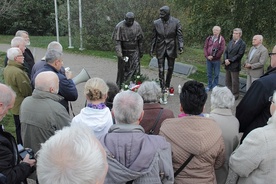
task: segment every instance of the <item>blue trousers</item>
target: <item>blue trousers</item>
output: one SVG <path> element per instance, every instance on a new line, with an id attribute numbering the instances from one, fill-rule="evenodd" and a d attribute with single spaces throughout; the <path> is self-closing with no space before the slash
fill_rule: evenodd
<path id="1" fill-rule="evenodd" d="M 206 62 L 207 68 L 208 87 L 210 90 L 214 88 L 214 87 L 218 85 L 220 69 L 220 60 L 215 61 L 211 61 L 207 60 Z"/>

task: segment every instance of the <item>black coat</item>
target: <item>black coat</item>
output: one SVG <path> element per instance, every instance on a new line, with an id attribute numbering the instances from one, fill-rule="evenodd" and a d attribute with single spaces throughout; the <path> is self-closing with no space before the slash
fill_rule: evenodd
<path id="1" fill-rule="evenodd" d="M 29 164 L 22 162 L 20 163 L 19 155 L 16 143 L 14 138 L 10 133 L 2 131 L 2 127 L 0 124 L 0 173 L 1 173 L 6 176 L 7 182 L 7 184 L 20 184 L 20 183 L 25 181 L 27 177 L 31 174 L 32 169 Z"/>
<path id="2" fill-rule="evenodd" d="M 245 52 L 246 46 L 245 42 L 241 39 L 239 39 L 233 46 L 233 40 L 231 40 L 228 44 L 224 54 L 224 59 L 223 64 L 226 59 L 228 59 L 230 62 L 230 64 L 226 66 L 225 64 L 225 69 L 230 71 L 233 72 L 237 72 L 241 70 L 241 60 Z"/>
<path id="3" fill-rule="evenodd" d="M 276 68 L 272 69 L 265 74 L 259 79 L 253 82 L 251 86 L 245 95 L 236 108 L 236 116 L 239 121 L 240 125 L 240 132 L 244 132 L 242 139 L 243 140 L 246 135 L 255 128 L 262 127 L 266 125 L 268 120 L 271 116 L 270 112 L 270 108 L 271 102 L 268 100 L 270 96 L 273 96 L 273 94 L 276 89 Z"/>
<path id="4" fill-rule="evenodd" d="M 175 58 L 177 57 L 177 48 L 183 48 L 183 38 L 181 25 L 179 20 L 171 16 L 170 15 L 170 19 L 167 22 L 168 25 L 166 31 L 164 29 L 164 25 L 161 19 L 158 19 L 154 21 L 154 26 L 151 45 L 151 52 L 156 52 L 156 57 L 159 59 L 163 57 L 164 57 L 165 53 L 167 53 L 168 57 Z"/>

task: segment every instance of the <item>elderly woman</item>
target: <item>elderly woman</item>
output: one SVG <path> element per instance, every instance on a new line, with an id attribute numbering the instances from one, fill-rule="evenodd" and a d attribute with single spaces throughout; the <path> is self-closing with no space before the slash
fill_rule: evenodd
<path id="1" fill-rule="evenodd" d="M 224 184 L 226 180 L 228 173 L 228 164 L 229 158 L 231 154 L 235 149 L 237 146 L 239 142 L 239 122 L 235 116 L 233 116 L 231 109 L 234 106 L 235 98 L 231 91 L 226 87 L 214 87 L 211 94 L 211 107 L 212 111 L 210 113 L 210 117 L 212 117 L 216 122 L 219 126 L 221 128 L 225 146 L 225 162 L 223 166 L 217 170 L 215 171 L 216 175 L 217 183 L 220 184 Z"/>
<path id="2" fill-rule="evenodd" d="M 73 118 L 72 123 L 84 123 L 90 127 L 94 132 L 97 138 L 107 133 L 109 129 L 113 124 L 112 116 L 110 111 L 108 107 L 105 105 L 105 101 L 107 97 L 107 94 L 109 89 L 106 83 L 102 79 L 98 78 L 92 78 L 87 81 L 85 85 L 84 94 L 86 97 L 87 102 L 87 106 L 81 110 L 80 114 L 79 114 Z"/>
<path id="3" fill-rule="evenodd" d="M 270 112 L 272 114 L 272 118 L 269 119 L 266 126 L 252 130 L 245 138 L 240 146 L 233 153 L 230 158 L 229 162 L 229 166 L 233 171 L 239 175 L 238 184 L 247 184 L 271 183 L 275 183 L 276 167 L 276 162 L 275 164 L 276 156 L 276 115 L 275 111 L 276 107 L 275 105 L 276 99 L 276 94 L 275 91 L 273 97 L 269 97 L 270 103 L 271 101 Z"/>
<path id="4" fill-rule="evenodd" d="M 163 121 L 168 118 L 174 118 L 174 115 L 172 111 L 161 107 L 158 101 L 161 95 L 161 89 L 159 85 L 154 81 L 144 81 L 138 89 L 138 94 L 140 94 L 144 101 L 144 116 L 140 124 L 144 129 L 147 134 L 153 134 L 157 135 L 159 134 L 159 130 Z"/>

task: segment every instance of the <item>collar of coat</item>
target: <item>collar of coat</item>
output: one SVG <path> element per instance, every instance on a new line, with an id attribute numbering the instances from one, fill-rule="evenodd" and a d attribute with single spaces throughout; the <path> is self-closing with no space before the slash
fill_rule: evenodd
<path id="1" fill-rule="evenodd" d="M 109 130 L 108 133 L 143 133 L 145 132 L 142 126 L 135 124 L 114 124 L 116 125 L 112 125 Z"/>

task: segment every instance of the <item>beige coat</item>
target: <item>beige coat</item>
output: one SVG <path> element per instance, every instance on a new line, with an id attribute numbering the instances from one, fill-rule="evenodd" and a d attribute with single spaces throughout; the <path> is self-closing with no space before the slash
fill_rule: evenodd
<path id="1" fill-rule="evenodd" d="M 213 119 L 199 116 L 184 116 L 186 117 L 178 118 L 168 119 L 164 121 L 162 125 L 160 130 L 160 134 L 166 137 L 167 141 L 171 143 L 172 147 L 172 160 L 173 164 L 174 172 L 184 163 L 191 154 L 195 155 L 190 162 L 185 168 L 175 179 L 175 184 L 193 184 L 197 183 L 212 184 L 217 184 L 214 170 L 222 166 L 225 158 L 224 153 L 224 144 L 221 131 L 217 124 L 215 123 Z"/>
<path id="2" fill-rule="evenodd" d="M 251 65 L 251 69 L 247 69 L 247 74 L 255 78 L 258 78 L 264 74 L 264 67 L 266 60 L 267 62 L 268 54 L 268 50 L 262 45 L 260 45 L 255 52 L 250 60 L 249 61 L 250 54 L 252 51 L 254 47 L 251 47 L 251 48 L 248 54 L 247 58 L 246 63 L 250 63 Z"/>

